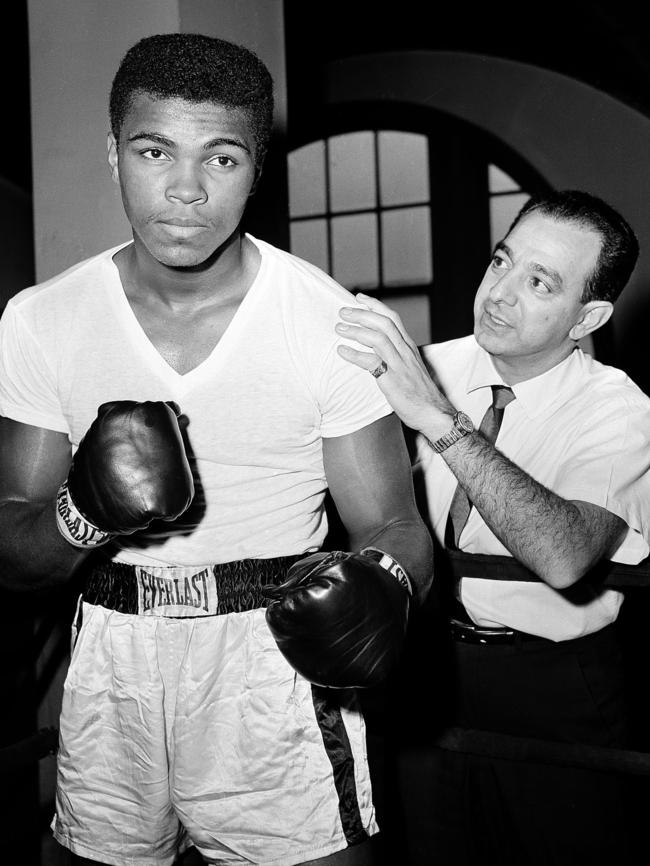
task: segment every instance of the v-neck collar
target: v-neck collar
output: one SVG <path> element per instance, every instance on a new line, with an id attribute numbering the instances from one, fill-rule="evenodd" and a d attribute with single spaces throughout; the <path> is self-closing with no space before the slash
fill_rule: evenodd
<path id="1" fill-rule="evenodd" d="M 253 243 L 260 255 L 260 265 L 251 285 L 241 301 L 226 329 L 208 356 L 195 367 L 184 373 L 177 372 L 164 358 L 151 341 L 139 321 L 131 306 L 123 286 L 118 267 L 114 260 L 116 253 L 128 246 L 132 241 L 121 244 L 108 251 L 105 263 L 108 271 L 108 285 L 118 290 L 109 292 L 109 299 L 113 304 L 114 312 L 122 323 L 130 338 L 133 345 L 139 350 L 151 369 L 177 391 L 185 391 L 212 375 L 222 366 L 242 332 L 245 328 L 257 306 L 258 297 L 268 283 L 264 276 L 268 259 L 261 245 L 251 235 L 245 235 Z"/>

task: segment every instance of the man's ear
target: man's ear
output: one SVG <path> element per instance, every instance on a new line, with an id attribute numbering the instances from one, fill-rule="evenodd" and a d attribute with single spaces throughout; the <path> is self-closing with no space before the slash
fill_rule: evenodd
<path id="1" fill-rule="evenodd" d="M 261 164 L 258 168 L 256 166 L 254 179 L 250 190 L 248 196 L 249 197 L 253 196 L 257 189 L 262 172 L 262 167 Z"/>
<path id="2" fill-rule="evenodd" d="M 578 319 L 569 332 L 569 337 L 574 340 L 577 341 L 600 328 L 608 321 L 612 314 L 614 305 L 610 302 L 601 300 L 594 300 L 583 305 Z"/>
<path id="3" fill-rule="evenodd" d="M 107 140 L 108 162 L 110 169 L 111 177 L 114 182 L 119 184 L 119 170 L 118 165 L 119 161 L 118 156 L 118 148 L 116 140 L 112 132 L 109 132 Z"/>

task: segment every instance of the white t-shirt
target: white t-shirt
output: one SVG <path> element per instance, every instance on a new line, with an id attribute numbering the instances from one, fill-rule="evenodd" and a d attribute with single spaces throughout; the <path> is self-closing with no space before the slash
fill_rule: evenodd
<path id="1" fill-rule="evenodd" d="M 621 370 L 601 364 L 577 348 L 566 360 L 540 376 L 512 386 L 516 399 L 507 406 L 496 445 L 499 450 L 537 481 L 564 499 L 588 501 L 612 512 L 628 523 L 629 530 L 611 560 L 635 565 L 648 555 L 650 534 L 650 400 Z M 610 589 L 595 591 L 590 599 L 574 600 L 575 590 L 560 592 L 542 583 L 462 578 L 461 599 L 473 620 L 481 626 L 502 625 L 561 641 L 596 631 L 615 620 L 622 600 L 621 593 Z M 469 414 L 477 428 L 492 399 L 490 385 L 502 382 L 489 357 L 472 336 L 424 347 L 423 354 L 454 407 Z M 424 438 L 419 437 L 416 470 L 423 470 L 430 523 L 439 541 L 443 543 L 448 512 L 457 482 L 443 458 L 432 450 Z M 510 555 L 473 508 L 458 545 L 466 553 Z"/>
<path id="2" fill-rule="evenodd" d="M 261 253 L 260 270 L 229 326 L 209 357 L 188 373 L 180 375 L 162 358 L 141 328 L 126 298 L 113 257 L 119 246 L 83 262 L 44 284 L 26 289 L 10 300 L 0 322 L 0 413 L 19 422 L 68 434 L 74 451 L 104 402 L 115 400 L 175 401 L 189 420 L 188 432 L 192 464 L 199 481 L 192 509 L 172 525 L 162 525 L 169 537 L 144 532 L 120 538 L 115 559 L 143 564 L 196 565 L 293 554 L 320 547 L 328 529 L 323 504 L 326 482 L 322 458 L 322 438 L 347 435 L 390 413 L 391 409 L 368 373 L 342 360 L 335 349 L 341 341 L 334 331 L 340 307 L 356 303 L 354 297 L 315 266 L 249 236 Z"/>

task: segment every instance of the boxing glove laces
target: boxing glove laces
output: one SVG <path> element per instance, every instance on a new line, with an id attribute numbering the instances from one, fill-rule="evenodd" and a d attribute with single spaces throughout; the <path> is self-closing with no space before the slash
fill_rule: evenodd
<path id="1" fill-rule="evenodd" d="M 145 528 L 155 519 L 173 521 L 189 507 L 194 494 L 194 484 L 176 412 L 167 402 L 112 401 L 101 405 L 96 418 L 82 439 L 74 455 L 67 479 L 58 490 L 56 512 L 58 529 L 66 540 L 76 547 L 85 548 L 103 544 L 115 535 L 132 533 Z"/>
<path id="2" fill-rule="evenodd" d="M 337 551 L 314 553 L 297 562 L 289 569 L 286 580 L 279 585 L 263 587 L 267 598 L 266 621 L 281 653 L 297 672 L 316 685 L 339 688 L 375 686 L 382 682 L 396 666 L 405 642 L 411 589 L 409 578 L 401 567 L 390 555 L 374 548 L 367 548 L 358 553 Z"/>

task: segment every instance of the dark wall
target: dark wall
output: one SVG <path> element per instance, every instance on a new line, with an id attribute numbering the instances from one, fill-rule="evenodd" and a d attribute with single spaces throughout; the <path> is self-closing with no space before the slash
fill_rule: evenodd
<path id="1" fill-rule="evenodd" d="M 11 49 L 0 52 L 0 78 L 4 83 L 3 109 L 4 127 L 0 142 L 0 312 L 4 307 L 8 298 L 34 281 L 34 259 L 33 246 L 31 154 L 29 66 L 27 4 L 23 0 L 11 3 L 3 13 L 3 24 L 5 36 L 5 46 Z"/>
<path id="2" fill-rule="evenodd" d="M 0 686 L 0 701 L 4 710 L 0 716 L 0 814 L 4 828 L 1 861 L 29 865 L 38 863 L 40 834 L 38 800 L 38 765 L 33 761 L 13 765 L 3 749 L 27 738 L 37 731 L 34 662 L 32 655 L 34 622 L 33 607 L 24 599 L 2 592 L 0 596 L 0 657 L 3 661 L 3 674 Z M 10 296 L 34 281 L 34 270 L 31 191 L 31 155 L 28 36 L 26 2 L 14 1 L 3 10 L 4 49 L 0 54 L 0 80 L 4 82 L 3 109 L 4 128 L 0 143 L 0 312 Z"/>
<path id="3" fill-rule="evenodd" d="M 3 105 L 3 114 L 5 127 L 0 138 L 0 174 L 25 192 L 31 193 L 31 153 L 29 83 L 29 64 L 27 4 L 24 0 L 12 0 L 3 11 L 4 50 L 0 54 L 0 75 L 4 84 Z"/>
<path id="4" fill-rule="evenodd" d="M 290 105 L 290 126 L 303 126 L 312 110 L 318 112 L 320 79 L 323 64 L 342 57 L 385 51 L 460 51 L 504 58 L 551 69 L 598 88 L 650 115 L 650 32 L 644 21 L 644 6 L 631 0 L 582 2 L 578 0 L 550 0 L 537 9 L 534 17 L 523 13 L 521 2 L 505 0 L 497 5 L 475 4 L 470 9 L 462 3 L 434 4 L 425 12 L 422 3 L 408 2 L 398 5 L 360 0 L 354 4 L 355 14 L 351 16 L 349 2 L 335 0 L 317 8 L 303 0 L 285 0 L 288 94 Z"/>

